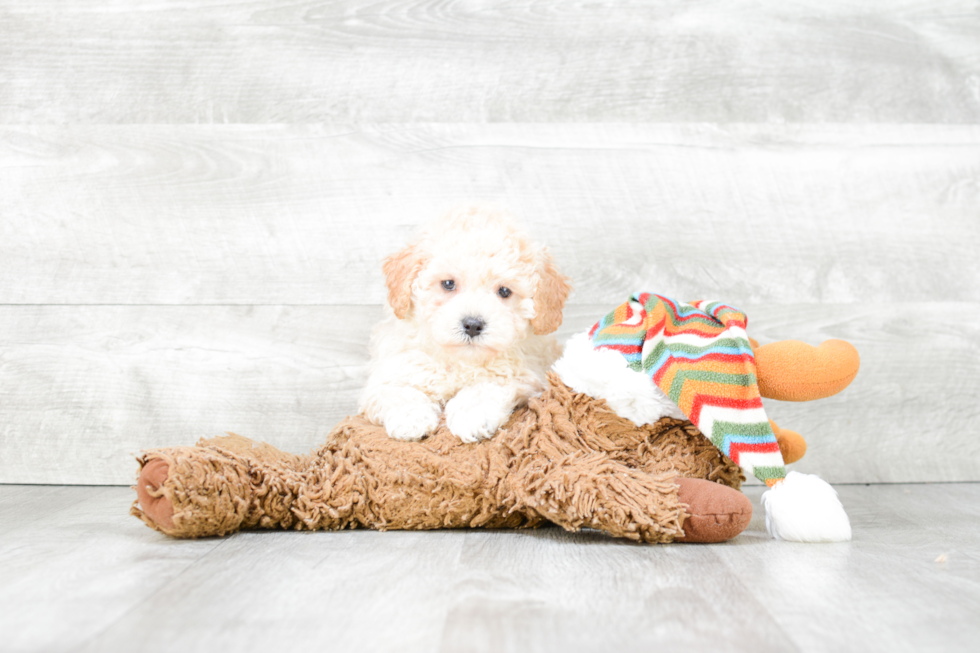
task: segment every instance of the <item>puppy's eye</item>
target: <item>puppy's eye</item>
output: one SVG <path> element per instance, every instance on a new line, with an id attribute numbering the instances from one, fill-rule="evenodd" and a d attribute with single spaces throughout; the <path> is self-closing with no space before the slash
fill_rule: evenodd
<path id="1" fill-rule="evenodd" d="M 447 291 L 453 291 L 455 288 L 455 280 L 443 280 L 441 283 L 442 288 Z"/>
<path id="2" fill-rule="evenodd" d="M 512 293 L 511 289 L 504 287 L 499 287 L 497 294 L 502 298 L 508 298 Z"/>

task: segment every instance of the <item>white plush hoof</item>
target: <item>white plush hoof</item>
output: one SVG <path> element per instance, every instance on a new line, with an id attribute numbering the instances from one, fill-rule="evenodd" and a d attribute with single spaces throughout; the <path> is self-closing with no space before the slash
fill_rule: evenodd
<path id="1" fill-rule="evenodd" d="M 784 480 L 764 493 L 761 500 L 765 510 L 767 531 L 776 539 L 798 542 L 838 542 L 851 540 L 851 529 L 848 517 L 833 487 L 815 475 L 790 472 Z"/>

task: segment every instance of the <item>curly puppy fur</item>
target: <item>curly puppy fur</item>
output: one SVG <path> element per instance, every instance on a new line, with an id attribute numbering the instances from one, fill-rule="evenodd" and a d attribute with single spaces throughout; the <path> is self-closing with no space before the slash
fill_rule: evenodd
<path id="1" fill-rule="evenodd" d="M 549 388 L 518 410 L 495 438 L 465 446 L 444 426 L 420 444 L 396 441 L 362 417 L 349 418 L 336 427 L 325 444 L 309 455 L 291 455 L 236 435 L 199 442 L 198 446 L 150 450 L 140 458 L 141 468 L 157 464 L 165 473 L 141 501 L 145 509 L 160 498 L 173 509 L 153 520 L 135 501 L 131 512 L 153 528 L 178 538 L 223 535 L 245 528 L 274 528 L 308 530 L 364 527 L 383 530 L 477 527 L 504 528 L 533 527 L 549 521 L 570 530 L 592 527 L 614 536 L 649 542 L 669 542 L 684 535 L 685 507 L 678 499 L 677 476 L 710 480 L 737 489 L 744 478 L 737 466 L 714 447 L 690 422 L 665 418 L 652 425 L 637 426 L 614 413 L 605 402 L 571 390 L 552 373 Z"/>
<path id="2" fill-rule="evenodd" d="M 545 388 L 547 371 L 561 353 L 555 339 L 546 336 L 558 328 L 570 286 L 546 249 L 533 243 L 506 212 L 488 207 L 471 206 L 457 209 L 430 225 L 415 242 L 385 260 L 383 267 L 388 291 L 388 315 L 373 333 L 371 373 L 360 401 L 360 412 L 398 440 L 418 440 L 436 431 L 444 414 L 448 430 L 466 443 L 491 437 L 518 407 Z"/>

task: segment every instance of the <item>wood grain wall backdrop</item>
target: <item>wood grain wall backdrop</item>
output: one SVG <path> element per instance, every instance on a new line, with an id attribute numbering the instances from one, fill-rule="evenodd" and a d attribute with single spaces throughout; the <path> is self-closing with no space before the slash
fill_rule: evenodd
<path id="1" fill-rule="evenodd" d="M 197 439 L 232 430 L 295 452 L 308 452 L 340 419 L 356 411 L 356 397 L 366 378 L 368 330 L 381 314 L 380 306 L 6 306 L 0 309 L 0 462 L 4 483 L 131 483 L 135 468 L 132 455 L 142 448 L 193 444 Z M 750 332 L 763 342 L 792 337 L 815 343 L 832 337 L 850 339 L 862 353 L 862 373 L 841 395 L 811 403 L 767 402 L 770 417 L 808 437 L 811 449 L 795 469 L 820 474 L 833 482 L 976 480 L 980 384 L 980 308 L 976 303 L 870 302 L 861 304 L 749 304 Z M 559 337 L 585 329 L 611 307 L 607 304 L 570 306 Z"/>
<path id="2" fill-rule="evenodd" d="M 0 106 L 0 123 L 284 123 L 334 121 L 517 121 L 879 122 L 974 123 L 980 120 L 980 56 L 976 44 L 980 21 L 974 1 L 825 0 L 818 3 L 762 3 L 757 0 L 688 2 L 634 0 L 493 2 L 485 0 L 384 0 L 368 2 L 177 0 L 158 2 L 5 0 L 0 27 L 0 58 L 7 74 Z"/>
<path id="3" fill-rule="evenodd" d="M 3 275 L 0 279 L 0 303 L 59 304 L 380 304 L 385 297 L 378 273 L 380 258 L 402 246 L 416 226 L 464 198 L 486 198 L 509 204 L 554 251 L 576 282 L 576 303 L 606 303 L 652 283 L 688 299 L 709 292 L 743 302 L 980 301 L 980 270 L 975 261 L 980 242 L 980 126 L 535 125 L 386 125 L 372 126 L 95 126 L 0 128 Z"/>
<path id="4" fill-rule="evenodd" d="M 0 483 L 130 483 L 135 451 L 231 430 L 305 452 L 354 407 L 366 370 L 366 340 L 384 297 L 378 261 L 407 240 L 415 226 L 462 199 L 493 200 L 514 208 L 577 283 L 561 337 L 583 328 L 635 289 L 651 289 L 685 299 L 718 297 L 746 308 L 758 339 L 847 337 L 862 351 L 863 371 L 845 394 L 814 404 L 769 403 L 774 419 L 807 435 L 812 449 L 797 467 L 839 482 L 977 480 L 980 345 L 980 13 L 973 2 L 700 3 L 428 2 L 162 2 L 0 0 Z"/>

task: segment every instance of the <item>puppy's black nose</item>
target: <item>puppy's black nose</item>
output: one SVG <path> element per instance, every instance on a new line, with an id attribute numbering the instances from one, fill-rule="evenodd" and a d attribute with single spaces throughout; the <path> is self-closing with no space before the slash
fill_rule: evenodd
<path id="1" fill-rule="evenodd" d="M 467 317 L 462 320 L 461 324 L 465 332 L 470 338 L 474 338 L 480 335 L 485 326 L 484 320 L 474 317 Z"/>

